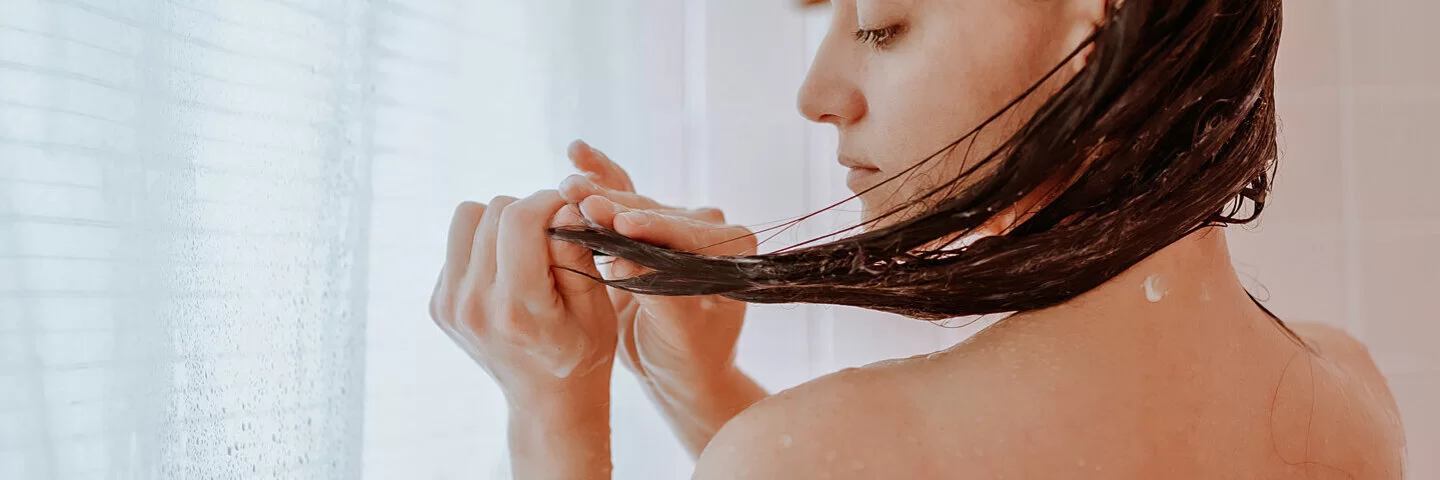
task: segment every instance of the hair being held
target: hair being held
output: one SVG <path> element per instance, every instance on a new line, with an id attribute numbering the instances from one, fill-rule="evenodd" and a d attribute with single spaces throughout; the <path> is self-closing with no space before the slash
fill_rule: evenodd
<path id="1" fill-rule="evenodd" d="M 1193 0 L 1185 1 L 1129 0 L 1111 8 L 1107 19 L 1073 55 L 1089 50 L 1086 65 L 998 149 L 971 163 L 963 173 L 867 223 L 893 218 L 887 225 L 827 243 L 792 247 L 774 253 L 740 256 L 708 256 L 649 245 L 597 227 L 553 228 L 551 236 L 648 267 L 652 272 L 629 278 L 597 281 L 628 291 L 651 295 L 719 295 L 752 303 L 812 303 L 848 305 L 931 319 L 1039 309 L 1062 303 L 1098 286 L 1166 246 L 1207 225 L 1249 223 L 1261 213 L 1277 154 L 1273 70 L 1281 29 L 1280 0 Z M 956 241 L 971 235 L 1002 211 L 1039 190 L 1047 201 L 1006 231 L 967 243 Z M 1002 112 L 913 167 L 953 153 L 960 144 L 995 120 Z M 1004 110 L 1037 92 L 1039 85 L 1061 70 L 1057 68 Z"/>

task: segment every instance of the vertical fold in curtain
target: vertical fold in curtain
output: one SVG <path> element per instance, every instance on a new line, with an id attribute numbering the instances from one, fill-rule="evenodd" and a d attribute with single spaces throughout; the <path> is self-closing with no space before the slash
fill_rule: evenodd
<path id="1" fill-rule="evenodd" d="M 0 15 L 0 478 L 352 478 L 359 477 L 371 130 L 369 2 L 355 0 L 208 2 L 185 0 L 7 0 Z"/>

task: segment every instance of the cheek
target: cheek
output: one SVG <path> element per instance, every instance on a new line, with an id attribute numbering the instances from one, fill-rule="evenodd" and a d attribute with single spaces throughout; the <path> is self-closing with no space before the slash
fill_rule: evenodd
<path id="1" fill-rule="evenodd" d="M 975 94 L 964 75 L 957 75 L 956 68 L 960 59 L 948 52 L 929 52 L 888 59 L 886 68 L 867 85 L 868 114 L 876 146 L 881 150 L 876 156 L 881 170 L 892 171 L 902 170 L 956 139 L 977 122 L 973 99 Z"/>
<path id="2" fill-rule="evenodd" d="M 901 171 L 961 137 L 992 116 L 1044 75 L 1053 64 L 1049 39 L 1041 29 L 1027 28 L 1018 22 L 993 25 L 976 25 L 930 30 L 939 32 L 919 38 L 906 50 L 876 56 L 865 90 L 878 167 L 889 172 Z M 962 165 L 983 159 L 1019 128 L 1045 98 L 1043 90 L 975 135 L 973 142 L 963 142 L 954 151 L 931 162 L 920 179 L 931 185 L 952 178 L 962 170 Z M 902 192 L 924 190 L 925 184 L 899 188 Z"/>

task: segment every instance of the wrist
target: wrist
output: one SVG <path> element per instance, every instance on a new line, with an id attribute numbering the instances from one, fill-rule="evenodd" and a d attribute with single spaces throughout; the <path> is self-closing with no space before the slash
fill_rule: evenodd
<path id="1" fill-rule="evenodd" d="M 676 394 L 686 393 L 690 395 L 702 397 L 711 397 L 735 390 L 738 386 L 750 382 L 749 378 L 732 363 L 727 363 L 719 366 L 687 369 L 683 371 L 668 370 L 658 371 L 654 369 L 647 371 L 645 384 L 646 388 L 657 391 L 657 393 Z"/>
<path id="2" fill-rule="evenodd" d="M 737 368 L 733 367 L 715 371 L 712 375 L 660 382 L 646 378 L 645 387 L 650 397 L 664 412 L 675 432 L 693 456 L 697 456 L 718 430 L 732 418 L 767 395 L 764 389 Z"/>
<path id="3" fill-rule="evenodd" d="M 721 362 L 700 362 L 692 360 L 683 362 L 673 362 L 669 365 L 644 364 L 642 375 L 647 386 L 664 390 L 678 389 L 689 390 L 705 390 L 725 387 L 744 377 L 731 358 Z"/>
<path id="4" fill-rule="evenodd" d="M 533 376 L 522 382 L 502 382 L 502 392 L 512 414 L 519 412 L 550 412 L 582 408 L 597 402 L 608 405 L 610 392 L 613 362 L 605 362 L 596 367 L 569 377 L 545 376 Z"/>
<path id="5" fill-rule="evenodd" d="M 547 402 L 525 405 L 511 405 L 508 419 L 513 444 L 516 439 L 523 444 L 535 440 L 543 443 L 552 440 L 556 437 L 583 437 L 603 431 L 607 436 L 609 428 L 610 405 L 608 397 L 604 399 L 591 399 L 587 401 Z"/>
<path id="6" fill-rule="evenodd" d="M 706 424 L 718 422 L 722 424 L 735 414 L 766 396 L 765 391 L 739 369 L 732 367 L 717 371 L 709 375 L 662 381 L 647 381 L 646 386 L 652 398 L 663 408 L 683 418 L 690 418 Z M 712 426 L 718 429 L 718 424 Z"/>
<path id="7" fill-rule="evenodd" d="M 611 467 L 610 452 L 610 398 L 607 382 L 604 391 L 573 389 L 548 395 L 523 398 L 509 398 L 508 441 L 514 474 L 517 479 L 546 478 L 608 479 Z"/>

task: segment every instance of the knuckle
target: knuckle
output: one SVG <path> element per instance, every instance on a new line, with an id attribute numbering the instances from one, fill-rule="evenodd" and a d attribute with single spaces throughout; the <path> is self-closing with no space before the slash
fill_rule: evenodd
<path id="1" fill-rule="evenodd" d="M 451 225 L 459 225 L 467 223 L 473 223 L 482 217 L 486 210 L 486 206 L 482 204 L 470 201 L 465 201 L 458 204 L 455 208 L 452 217 Z"/>
<path id="2" fill-rule="evenodd" d="M 456 205 L 455 212 L 457 217 L 462 216 L 472 216 L 483 211 L 486 205 L 473 201 L 463 201 Z"/>
<path id="3" fill-rule="evenodd" d="M 720 209 L 712 207 L 702 207 L 696 210 L 697 217 L 707 222 L 725 224 L 725 215 Z"/>
<path id="4" fill-rule="evenodd" d="M 428 312 L 431 318 L 438 323 L 445 320 L 445 310 L 444 306 L 449 292 L 448 283 L 444 277 L 444 271 L 442 268 L 441 277 L 437 282 L 428 301 Z"/>
<path id="5" fill-rule="evenodd" d="M 437 323 L 444 323 L 448 321 L 447 316 L 443 313 L 447 310 L 444 306 L 444 299 L 438 294 L 431 296 L 428 307 L 428 311 L 431 319 Z"/>
<path id="6" fill-rule="evenodd" d="M 554 202 L 561 198 L 557 190 L 540 190 L 525 199 L 516 201 L 508 206 L 501 214 L 500 220 L 501 224 L 512 228 L 521 225 L 537 221 L 540 215 L 548 213 L 544 210 L 545 206 Z"/>
<path id="7" fill-rule="evenodd" d="M 461 296 L 449 304 L 453 312 L 453 320 L 449 322 L 454 328 L 469 335 L 473 335 L 481 331 L 488 321 L 488 316 L 486 312 L 486 303 L 481 295 L 471 293 Z"/>
<path id="8" fill-rule="evenodd" d="M 452 312 L 452 317 L 458 322 L 468 322 L 474 319 L 482 319 L 485 315 L 485 303 L 480 295 L 472 294 L 464 294 L 447 303 Z"/>
<path id="9" fill-rule="evenodd" d="M 524 312 L 525 308 L 517 302 L 507 302 L 497 307 L 489 322 L 490 331 L 497 339 L 508 343 L 527 344 L 532 342 L 536 334 L 533 326 Z"/>
<path id="10" fill-rule="evenodd" d="M 523 201 L 512 204 L 505 208 L 500 214 L 498 221 L 502 228 L 512 228 L 522 223 L 527 218 L 525 208 L 526 206 Z"/>
<path id="11" fill-rule="evenodd" d="M 492 198 L 489 204 L 492 210 L 502 212 L 510 205 L 518 201 L 515 197 L 506 195 L 499 195 Z"/>

